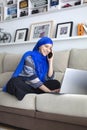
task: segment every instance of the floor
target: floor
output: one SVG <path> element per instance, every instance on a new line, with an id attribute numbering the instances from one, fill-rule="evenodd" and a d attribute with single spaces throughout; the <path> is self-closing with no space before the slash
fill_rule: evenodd
<path id="1" fill-rule="evenodd" d="M 0 130 L 25 130 L 23 129 L 22 129 L 14 127 L 7 125 L 0 124 Z"/>

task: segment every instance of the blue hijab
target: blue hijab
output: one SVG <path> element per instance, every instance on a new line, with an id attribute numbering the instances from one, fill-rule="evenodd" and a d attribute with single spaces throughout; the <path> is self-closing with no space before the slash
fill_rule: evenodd
<path id="1" fill-rule="evenodd" d="M 46 81 L 45 80 L 45 75 L 47 74 L 48 70 L 48 65 L 47 56 L 43 56 L 39 51 L 39 47 L 45 44 L 53 44 L 53 42 L 50 38 L 46 37 L 42 37 L 36 44 L 34 48 L 33 47 L 33 51 L 29 51 L 24 54 L 21 59 L 17 67 L 12 76 L 12 77 L 16 77 L 20 75 L 19 74 L 22 72 L 25 60 L 27 56 L 31 56 L 34 62 L 35 66 L 35 70 L 37 75 L 42 82 Z M 3 89 L 3 91 L 7 92 L 6 91 L 6 86 L 4 86 Z"/>

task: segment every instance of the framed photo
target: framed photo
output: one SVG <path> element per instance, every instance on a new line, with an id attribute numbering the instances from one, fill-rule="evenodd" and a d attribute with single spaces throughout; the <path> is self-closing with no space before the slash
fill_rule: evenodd
<path id="1" fill-rule="evenodd" d="M 15 6 L 9 7 L 8 7 L 7 11 L 7 15 L 11 17 L 12 18 L 16 18 L 17 16 L 17 6 L 13 5 Z"/>
<path id="2" fill-rule="evenodd" d="M 59 4 L 59 0 L 50 0 L 50 6 L 55 6 Z"/>
<path id="3" fill-rule="evenodd" d="M 72 36 L 72 34 L 73 22 L 71 21 L 72 22 L 59 23 L 57 24 L 56 33 L 55 37 L 58 38 L 63 38 Z"/>
<path id="4" fill-rule="evenodd" d="M 14 42 L 18 42 L 25 41 L 27 40 L 28 28 L 24 28 L 22 29 L 18 29 L 16 30 Z"/>
<path id="5" fill-rule="evenodd" d="M 28 7 L 28 0 L 23 0 L 19 2 L 19 7 L 20 9 Z"/>
<path id="6" fill-rule="evenodd" d="M 47 21 L 45 22 L 35 23 L 31 25 L 30 30 L 29 40 L 37 40 L 37 39 L 42 37 L 45 36 L 52 37 L 52 31 L 53 21 Z"/>

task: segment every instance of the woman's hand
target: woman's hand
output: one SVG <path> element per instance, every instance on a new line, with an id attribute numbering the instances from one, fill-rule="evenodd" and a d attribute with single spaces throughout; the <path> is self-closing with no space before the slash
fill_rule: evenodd
<path id="1" fill-rule="evenodd" d="M 50 52 L 47 57 L 48 61 L 48 62 L 52 62 L 53 60 L 53 52 Z"/>
<path id="2" fill-rule="evenodd" d="M 48 59 L 49 68 L 48 72 L 48 76 L 51 77 L 53 73 L 53 54 L 52 52 L 52 57 L 49 58 L 50 57 L 47 57 Z"/>
<path id="3" fill-rule="evenodd" d="M 60 89 L 54 89 L 56 90 L 51 90 L 51 92 L 58 93 L 60 92 Z"/>

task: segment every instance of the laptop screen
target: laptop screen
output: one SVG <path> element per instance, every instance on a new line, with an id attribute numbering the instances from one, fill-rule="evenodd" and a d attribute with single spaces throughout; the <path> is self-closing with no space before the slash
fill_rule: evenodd
<path id="1" fill-rule="evenodd" d="M 83 70 L 74 69 L 68 68 L 67 68 L 65 72 L 64 78 L 62 83 L 60 93 L 75 94 L 87 94 L 87 71 Z"/>

